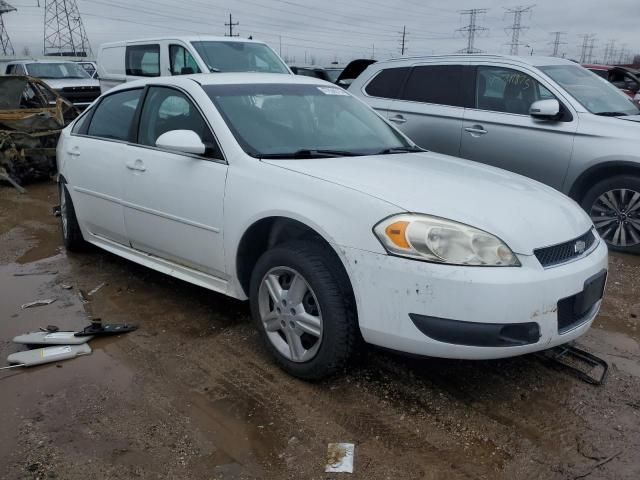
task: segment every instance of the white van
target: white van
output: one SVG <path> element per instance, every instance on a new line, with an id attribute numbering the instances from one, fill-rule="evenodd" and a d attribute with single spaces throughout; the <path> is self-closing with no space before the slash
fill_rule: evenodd
<path id="1" fill-rule="evenodd" d="M 192 37 L 168 37 L 125 41 L 101 44 L 97 59 L 98 71 L 102 93 L 121 83 L 147 77 L 152 77 L 214 72 L 255 72 L 293 74 L 281 58 L 265 43 L 248 39 L 208 36 L 194 36 Z"/>

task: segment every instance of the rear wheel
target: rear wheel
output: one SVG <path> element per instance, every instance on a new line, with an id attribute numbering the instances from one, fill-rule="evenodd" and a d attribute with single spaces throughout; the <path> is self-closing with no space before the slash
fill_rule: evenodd
<path id="1" fill-rule="evenodd" d="M 58 182 L 59 190 L 60 212 L 61 225 L 64 247 L 70 251 L 78 251 L 83 249 L 87 245 L 84 240 L 78 223 L 73 205 L 65 184 L 62 182 Z"/>
<path id="2" fill-rule="evenodd" d="M 264 253 L 257 263 L 252 274 L 250 293 L 252 316 L 267 348 L 282 368 L 292 375 L 304 379 L 313 380 L 328 376 L 343 368 L 354 353 L 357 341 L 357 323 L 349 289 L 343 280 L 334 256 L 322 244 L 293 242 L 272 249 Z"/>
<path id="3" fill-rule="evenodd" d="M 640 252 L 640 178 L 629 175 L 621 175 L 606 179 L 594 185 L 585 195 L 582 202 L 582 206 L 590 216 L 600 236 L 604 239 L 611 249 L 624 252 L 636 253 Z"/>

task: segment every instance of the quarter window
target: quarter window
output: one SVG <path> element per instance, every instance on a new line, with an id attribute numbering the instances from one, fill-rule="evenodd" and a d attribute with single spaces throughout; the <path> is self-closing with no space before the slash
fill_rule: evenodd
<path id="1" fill-rule="evenodd" d="M 365 90 L 368 95 L 375 97 L 394 99 L 400 98 L 399 95 L 403 83 L 410 68 L 389 68 L 382 71 L 373 78 L 370 83 L 366 86 Z"/>
<path id="2" fill-rule="evenodd" d="M 170 59 L 170 66 L 172 75 L 183 75 L 187 74 L 200 73 L 200 70 L 193 56 L 183 46 L 177 45 L 170 45 L 169 49 Z"/>
<path id="3" fill-rule="evenodd" d="M 498 67 L 490 67 L 480 66 L 477 71 L 476 94 L 476 105 L 478 109 L 515 114 L 528 115 L 531 104 L 539 100 L 555 98 L 553 94 L 537 81 L 527 74 L 516 70 Z"/>
<path id="4" fill-rule="evenodd" d="M 102 100 L 97 106 L 91 120 L 88 130 L 88 135 L 110 139 L 126 141 L 130 140 L 130 131 L 137 107 L 143 89 L 136 89 L 119 92 L 106 96 Z"/>
<path id="5" fill-rule="evenodd" d="M 433 65 L 431 66 L 418 66 L 413 68 L 405 86 L 402 98 L 405 100 L 451 106 L 461 107 L 465 106 L 465 96 L 462 91 L 462 81 L 464 74 L 462 65 Z"/>
<path id="6" fill-rule="evenodd" d="M 125 55 L 126 61 L 126 75 L 152 77 L 160 75 L 160 48 L 158 44 L 152 44 L 148 45 L 143 45 L 127 46 Z"/>
<path id="7" fill-rule="evenodd" d="M 151 87 L 148 92 L 141 113 L 138 137 L 139 144 L 155 147 L 157 139 L 164 133 L 174 130 L 190 130 L 198 134 L 206 148 L 205 155 L 212 158 L 222 158 L 220 151 L 209 127 L 193 103 L 182 93 L 174 89 L 163 87 Z"/>

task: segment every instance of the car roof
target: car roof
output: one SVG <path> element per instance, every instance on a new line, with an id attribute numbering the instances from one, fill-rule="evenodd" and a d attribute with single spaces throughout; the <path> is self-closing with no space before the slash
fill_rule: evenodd
<path id="1" fill-rule="evenodd" d="M 582 66 L 589 69 L 602 70 L 610 70 L 614 68 L 613 66 L 597 64 L 582 64 Z"/>
<path id="2" fill-rule="evenodd" d="M 202 35 L 178 36 L 172 35 L 174 36 L 165 36 L 153 37 L 137 38 L 114 42 L 105 43 L 101 44 L 101 48 L 105 46 L 111 46 L 124 45 L 134 43 L 168 41 L 182 41 L 186 43 L 194 41 L 212 41 L 227 42 L 250 43 L 264 44 L 266 42 L 246 38 L 236 37 L 226 37 Z"/>
<path id="3" fill-rule="evenodd" d="M 77 62 L 71 60 L 59 59 L 61 60 L 49 59 L 29 59 L 25 60 L 17 60 L 9 62 L 9 63 L 14 64 L 21 64 L 42 63 L 71 63 L 76 64 Z"/>
<path id="4" fill-rule="evenodd" d="M 403 62 L 410 63 L 414 63 L 422 61 L 449 61 L 456 62 L 468 60 L 493 61 L 506 60 L 514 64 L 536 66 L 563 65 L 576 65 L 578 64 L 570 60 L 556 57 L 540 56 L 520 56 L 489 54 L 453 54 L 451 55 L 439 55 L 423 56 L 401 57 L 384 61 L 377 62 L 377 64 L 401 63 Z"/>

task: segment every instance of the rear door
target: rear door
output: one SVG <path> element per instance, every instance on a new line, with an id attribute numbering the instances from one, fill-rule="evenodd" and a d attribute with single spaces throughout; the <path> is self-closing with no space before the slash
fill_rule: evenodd
<path id="1" fill-rule="evenodd" d="M 515 67 L 485 64 L 479 64 L 477 68 L 476 88 L 473 108 L 466 108 L 460 155 L 464 158 L 488 164 L 518 173 L 540 181 L 558 189 L 562 186 L 572 154 L 574 138 L 578 120 L 575 114 L 553 86 L 531 72 L 526 72 Z M 558 98 L 564 113 L 560 119 L 551 121 L 535 119 L 529 115 L 529 107 L 535 100 Z"/>
<path id="2" fill-rule="evenodd" d="M 469 101 L 472 78 L 469 74 L 469 67 L 462 64 L 434 64 L 413 65 L 398 100 L 393 101 L 387 118 L 395 124 L 408 136 L 421 147 L 440 153 L 457 156 L 460 148 L 461 134 L 465 107 Z"/>
<path id="3" fill-rule="evenodd" d="M 222 236 L 224 192 L 227 172 L 227 167 L 212 130 L 193 100 L 183 91 L 167 86 L 150 86 L 147 91 L 140 115 L 137 144 L 130 147 L 130 153 L 126 162 L 124 216 L 127 235 L 133 248 L 217 277 L 224 277 L 224 256 Z M 175 152 L 156 147 L 158 137 L 169 130 L 186 130 L 195 131 L 208 149 L 203 156 Z"/>
<path id="4" fill-rule="evenodd" d="M 92 235 L 126 245 L 128 241 L 124 225 L 122 201 L 123 197 L 123 183 L 125 176 L 125 160 L 129 153 L 128 143 L 132 137 L 133 121 L 143 90 L 139 88 L 116 92 L 106 96 L 75 124 L 71 134 L 65 144 L 66 172 L 68 172 L 67 185 L 70 190 L 78 219 Z"/>

